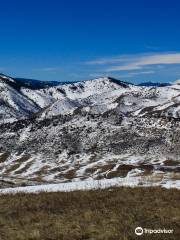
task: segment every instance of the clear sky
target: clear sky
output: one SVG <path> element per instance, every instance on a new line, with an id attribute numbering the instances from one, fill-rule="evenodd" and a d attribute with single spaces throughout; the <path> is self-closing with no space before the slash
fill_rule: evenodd
<path id="1" fill-rule="evenodd" d="M 133 82 L 152 81 L 163 81 L 161 82 L 173 81 L 180 78 L 180 0 L 64 0 L 33 0 L 29 1 L 21 0 L 7 0 L 1 1 L 0 12 L 0 72 L 14 76 L 32 78 L 47 80 L 72 81 L 90 79 L 100 76 L 111 76 L 124 80 Z"/>

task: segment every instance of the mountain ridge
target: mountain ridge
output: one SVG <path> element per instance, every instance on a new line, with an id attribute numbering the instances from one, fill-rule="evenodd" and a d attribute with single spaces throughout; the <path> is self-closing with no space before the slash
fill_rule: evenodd
<path id="1" fill-rule="evenodd" d="M 8 121 L 8 118 L 16 120 L 25 117 L 30 117 L 31 115 L 43 112 L 42 117 L 52 117 L 53 115 L 64 114 L 71 114 L 77 108 L 82 108 L 86 111 L 88 109 L 93 112 L 100 112 L 102 113 L 112 107 L 117 108 L 118 104 L 117 99 L 121 98 L 121 111 L 125 113 L 133 111 L 135 115 L 139 113 L 134 111 L 144 112 L 147 107 L 154 106 L 156 114 L 158 111 L 164 114 L 161 110 L 166 109 L 168 112 L 164 115 L 172 115 L 172 117 L 179 117 L 179 109 L 178 98 L 179 86 L 175 83 L 174 85 L 164 84 L 156 84 L 154 85 L 147 83 L 148 86 L 140 85 L 136 85 L 109 77 L 104 77 L 91 80 L 70 83 L 46 82 L 34 80 L 29 80 L 13 78 L 0 73 L 1 85 L 1 110 L 0 121 L 2 120 Z M 26 112 L 22 99 L 28 107 Z M 161 108 L 162 103 L 168 105 L 168 107 L 165 106 Z M 130 104 L 126 104 L 128 101 L 133 103 Z M 124 97 L 125 104 L 122 103 Z M 176 97 L 176 101 L 172 100 Z M 14 112 L 11 114 L 12 108 Z M 138 99 L 143 99 L 142 101 Z"/>

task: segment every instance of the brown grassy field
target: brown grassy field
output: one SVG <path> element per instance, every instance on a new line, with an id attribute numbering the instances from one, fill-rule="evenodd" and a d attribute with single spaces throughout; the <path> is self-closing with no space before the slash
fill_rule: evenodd
<path id="1" fill-rule="evenodd" d="M 30 194 L 0 195 L 0 240 L 44 240 L 48 239 L 59 240 L 118 240 L 145 239 L 180 239 L 180 191 L 173 189 L 170 190 L 158 188 L 122 188 L 114 188 L 102 190 L 90 191 L 78 191 L 66 193 L 50 193 Z M 134 229 L 138 226 L 155 229 L 159 228 L 174 229 L 174 234 L 145 234 L 141 236 L 135 236 Z"/>

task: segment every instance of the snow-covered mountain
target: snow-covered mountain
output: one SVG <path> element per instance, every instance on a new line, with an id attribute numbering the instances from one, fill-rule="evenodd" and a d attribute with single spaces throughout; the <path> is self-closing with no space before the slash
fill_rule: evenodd
<path id="1" fill-rule="evenodd" d="M 5 75 L 0 75 L 0 121 L 3 122 L 12 122 L 12 121 L 26 117 L 30 117 L 32 113 L 38 112 L 40 109 L 38 105 L 30 99 L 21 93 L 20 88 L 20 87 L 16 82 L 15 80 L 9 77 L 3 76 Z"/>
<path id="2" fill-rule="evenodd" d="M 99 179 L 119 177 L 127 181 L 131 177 L 141 177 L 142 183 L 146 181 L 156 181 L 160 184 L 179 181 L 180 161 L 180 81 L 165 85 L 147 86 L 138 86 L 111 78 L 105 77 L 87 81 L 59 84 L 53 82 L 39 83 L 32 80 L 20 80 L 0 74 L 0 172 L 4 185 L 21 184 L 34 184 L 48 182 L 57 182 L 76 181 L 88 179 Z"/>
<path id="3" fill-rule="evenodd" d="M 175 118 L 179 118 L 180 87 L 179 82 L 176 82 L 172 85 L 163 85 L 163 87 L 148 86 L 137 86 L 130 84 L 111 78 L 100 78 L 82 82 L 63 84 L 58 84 L 53 82 L 47 83 L 34 83 L 33 80 L 29 81 L 10 78 L 4 75 L 0 75 L 0 101 L 1 105 L 0 112 L 0 121 L 6 122 L 20 119 L 32 117 L 33 114 L 37 114 L 43 118 L 49 118 L 56 115 L 63 114 L 71 114 L 77 109 L 78 109 L 84 112 L 103 113 L 111 109 L 115 109 L 125 115 L 143 115 L 148 113 L 153 114 L 167 115 Z"/>

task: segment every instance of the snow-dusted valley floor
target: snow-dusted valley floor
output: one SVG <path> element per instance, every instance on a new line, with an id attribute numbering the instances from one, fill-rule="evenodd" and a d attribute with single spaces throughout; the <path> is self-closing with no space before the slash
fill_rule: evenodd
<path id="1" fill-rule="evenodd" d="M 168 86 L 136 86 L 110 78 L 103 78 L 87 81 L 68 84 L 57 85 L 57 83 L 51 83 L 40 86 L 27 80 L 21 81 L 1 75 L 0 80 L 0 180 L 1 192 L 17 191 L 16 186 L 30 186 L 19 190 L 34 191 L 45 190 L 50 191 L 83 189 L 87 188 L 108 187 L 113 185 L 148 186 L 180 187 L 180 86 L 178 82 Z M 31 185 L 46 185 L 33 187 Z M 10 187 L 15 190 L 6 189 Z"/>

